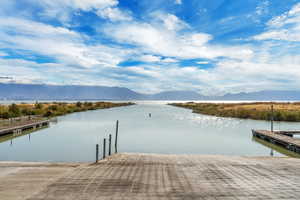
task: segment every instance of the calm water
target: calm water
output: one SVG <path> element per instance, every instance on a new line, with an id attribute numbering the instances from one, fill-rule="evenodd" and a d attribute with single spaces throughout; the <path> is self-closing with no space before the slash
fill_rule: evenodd
<path id="1" fill-rule="evenodd" d="M 193 114 L 191 110 L 169 106 L 160 103 L 150 102 L 145 102 L 133 106 L 91 111 L 72 114 L 58 118 L 58 123 L 54 123 L 48 128 L 26 135 L 9 140 L 0 143 L 0 160 L 31 161 L 94 161 L 95 157 L 95 143 L 102 144 L 103 138 L 115 133 L 115 122 L 118 118 L 120 122 L 119 141 L 119 152 L 127 152 L 163 153 L 170 154 L 212 154 L 235 155 L 260 156 L 270 156 L 271 149 L 253 140 L 252 137 L 251 129 L 269 129 L 269 123 L 264 121 L 245 120 L 226 118 L 221 118 L 197 114 Z M 300 129 L 300 123 L 275 123 L 275 129 Z M 273 151 L 274 156 L 283 155 L 275 151 Z M 153 113 L 150 119 L 147 113 Z"/>

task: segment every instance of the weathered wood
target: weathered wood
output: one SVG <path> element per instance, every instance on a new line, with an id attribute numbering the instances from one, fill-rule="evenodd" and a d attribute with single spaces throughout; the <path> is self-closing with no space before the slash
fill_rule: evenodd
<path id="1" fill-rule="evenodd" d="M 292 135 L 300 135 L 300 131 L 276 131 L 276 133 L 286 135 L 292 137 L 294 136 Z"/>
<path id="2" fill-rule="evenodd" d="M 132 200 L 180 200 L 184 199 L 191 200 L 212 200 L 247 199 L 300 199 L 300 159 L 288 158 L 264 157 L 223 156 L 213 155 L 169 155 L 147 154 L 124 154 L 120 153 L 112 156 L 95 164 L 84 164 L 77 167 L 43 165 L 39 164 L 15 164 L 11 163 L 0 165 L 0 198 L 7 200 L 75 200 L 109 200 L 113 199 Z"/>
<path id="3" fill-rule="evenodd" d="M 109 157 L 111 154 L 111 148 L 112 136 L 113 135 L 109 134 L 109 146 L 108 153 Z"/>
<path id="4" fill-rule="evenodd" d="M 300 153 L 300 139 L 294 138 L 291 137 L 276 131 L 275 132 L 264 130 L 252 130 L 253 136 L 257 137 L 272 143 L 275 144 L 282 146 L 291 151 L 293 151 L 297 153 Z"/>
<path id="5" fill-rule="evenodd" d="M 119 122 L 117 119 L 116 123 L 116 127 L 115 142 L 115 153 L 118 153 L 118 132 L 119 126 Z"/>
<path id="6" fill-rule="evenodd" d="M 27 123 L 20 125 L 7 128 L 0 129 L 0 136 L 5 135 L 12 134 L 14 133 L 19 134 L 23 131 L 31 129 L 33 130 L 37 128 L 38 127 L 44 127 L 49 125 L 50 121 L 48 120 L 42 120 L 40 121 Z"/>
<path id="7" fill-rule="evenodd" d="M 103 159 L 107 158 L 106 157 L 106 140 L 104 137 L 103 142 Z"/>
<path id="8" fill-rule="evenodd" d="M 273 132 L 273 127 L 274 127 L 273 123 L 274 119 L 274 107 L 275 106 L 271 105 L 271 132 Z"/>
<path id="9" fill-rule="evenodd" d="M 98 162 L 99 156 L 99 146 L 100 145 L 96 144 L 96 164 Z"/>

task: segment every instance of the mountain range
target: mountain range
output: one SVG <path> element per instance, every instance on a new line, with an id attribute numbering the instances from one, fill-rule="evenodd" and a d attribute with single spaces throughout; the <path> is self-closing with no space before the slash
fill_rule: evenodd
<path id="1" fill-rule="evenodd" d="M 89 86 L 71 85 L 62 86 L 41 84 L 27 84 L 5 83 L 0 83 L 0 100 L 72 100 L 248 100 L 269 101 L 278 100 L 295 101 L 300 100 L 300 91 L 267 90 L 263 91 L 246 93 L 241 93 L 233 94 L 229 93 L 222 96 L 205 96 L 193 91 L 167 91 L 155 94 L 144 94 L 136 92 L 124 87 Z"/>

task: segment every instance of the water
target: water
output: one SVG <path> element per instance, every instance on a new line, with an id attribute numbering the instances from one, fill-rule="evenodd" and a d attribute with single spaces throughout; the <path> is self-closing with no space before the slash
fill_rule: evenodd
<path id="1" fill-rule="evenodd" d="M 71 114 L 57 118 L 59 123 L 51 124 L 50 128 L 43 129 L 36 132 L 9 140 L 0 143 L 0 160 L 21 161 L 53 161 L 76 162 L 95 161 L 95 144 L 100 143 L 100 151 L 102 148 L 102 142 L 104 137 L 108 138 L 108 134 L 112 133 L 114 140 L 115 126 L 116 119 L 120 120 L 119 143 L 119 152 L 165 153 L 166 154 L 211 154 L 234 155 L 257 156 L 270 156 L 271 148 L 254 141 L 252 137 L 251 129 L 270 129 L 270 122 L 253 120 L 246 120 L 227 118 L 222 118 L 198 114 L 195 114 L 190 110 L 166 105 L 159 102 L 139 102 L 139 104 L 133 106 L 91 111 Z M 282 123 L 274 124 L 275 129 L 288 130 L 300 129 L 300 123 Z M 273 156 L 282 156 L 277 150 L 273 150 Z M 151 112 L 152 118 L 148 117 Z"/>

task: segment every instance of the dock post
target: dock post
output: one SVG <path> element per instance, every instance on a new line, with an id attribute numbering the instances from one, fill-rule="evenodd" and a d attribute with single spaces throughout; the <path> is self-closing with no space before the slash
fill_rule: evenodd
<path id="1" fill-rule="evenodd" d="M 118 130 L 119 122 L 117 119 L 116 125 L 116 129 L 115 142 L 115 153 L 118 153 L 118 143 L 117 145 L 118 141 Z"/>
<path id="2" fill-rule="evenodd" d="M 273 103 L 271 106 L 271 132 L 273 132 L 273 125 L 274 115 L 273 110 L 274 112 Z"/>
<path id="3" fill-rule="evenodd" d="M 96 144 L 96 164 L 98 162 L 99 156 L 99 146 L 100 145 Z"/>
<path id="4" fill-rule="evenodd" d="M 111 144 L 112 136 L 113 135 L 109 134 L 109 148 L 108 153 L 109 157 L 111 154 Z"/>
<path id="5" fill-rule="evenodd" d="M 103 144 L 103 159 L 105 159 L 106 155 L 106 140 L 104 137 Z"/>

